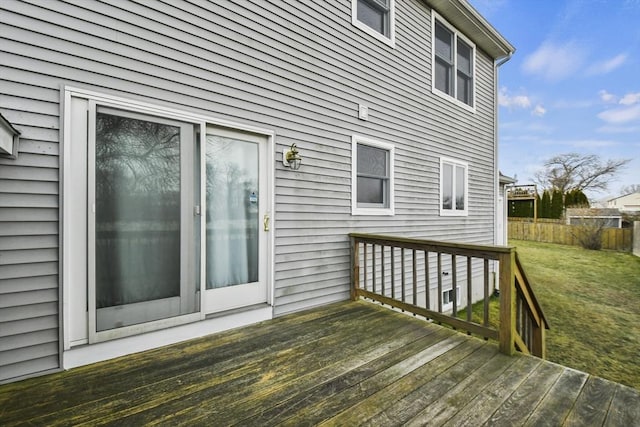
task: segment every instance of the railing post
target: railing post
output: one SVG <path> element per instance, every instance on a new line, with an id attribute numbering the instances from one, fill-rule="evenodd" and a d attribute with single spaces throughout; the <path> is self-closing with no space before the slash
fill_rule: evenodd
<path id="1" fill-rule="evenodd" d="M 351 300 L 356 301 L 358 298 L 358 290 L 360 286 L 359 279 L 360 279 L 359 270 L 359 242 L 354 237 L 350 237 L 351 245 Z"/>
<path id="2" fill-rule="evenodd" d="M 516 301 L 515 294 L 515 253 L 512 248 L 508 253 L 499 254 L 499 263 L 500 314 L 499 337 L 499 351 L 510 356 L 515 353 L 515 347 L 514 340 L 516 333 L 516 309 L 515 305 Z"/>
<path id="3" fill-rule="evenodd" d="M 546 326 L 543 320 L 539 327 L 534 325 L 533 329 L 533 333 L 532 354 L 543 359 L 546 359 Z"/>

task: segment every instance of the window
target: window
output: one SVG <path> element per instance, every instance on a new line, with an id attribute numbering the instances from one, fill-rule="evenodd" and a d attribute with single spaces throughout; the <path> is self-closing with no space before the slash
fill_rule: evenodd
<path id="1" fill-rule="evenodd" d="M 395 0 L 352 0 L 352 24 L 376 38 L 392 46 L 395 44 L 394 31 L 394 6 Z"/>
<path id="2" fill-rule="evenodd" d="M 468 164 L 464 162 L 444 158 L 440 160 L 440 215 L 466 216 L 468 214 L 467 191 L 468 184 L 467 175 Z"/>
<path id="3" fill-rule="evenodd" d="M 434 93 L 444 94 L 469 107 L 474 107 L 474 85 L 473 81 L 474 69 L 475 46 L 434 13 L 433 24 L 433 78 L 432 84 Z"/>
<path id="4" fill-rule="evenodd" d="M 352 139 L 352 215 L 393 215 L 394 206 L 393 199 L 393 171 L 394 149 L 392 145 L 355 136 Z"/>
<path id="5" fill-rule="evenodd" d="M 442 311 L 453 310 L 453 301 L 454 297 L 453 293 L 453 289 L 449 289 L 442 292 Z M 460 287 L 456 287 L 456 304 L 459 308 L 460 298 Z"/>

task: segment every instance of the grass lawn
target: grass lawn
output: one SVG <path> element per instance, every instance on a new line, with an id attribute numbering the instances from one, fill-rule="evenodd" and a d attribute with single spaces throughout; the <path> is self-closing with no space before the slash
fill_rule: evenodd
<path id="1" fill-rule="evenodd" d="M 547 335 L 547 358 L 552 361 L 640 389 L 640 258 L 627 253 L 608 251 L 591 251 L 578 247 L 523 241 L 510 241 L 511 245 L 516 246 L 521 260 L 551 327 Z"/>
<path id="2" fill-rule="evenodd" d="M 640 389 L 640 258 L 627 253 L 608 251 L 589 251 L 580 247 L 512 240 L 509 244 L 516 247 L 527 275 L 551 327 L 547 334 L 547 359 L 557 363 Z M 498 303 L 496 298 L 492 303 L 492 318 L 497 318 Z M 482 308 L 480 303 L 473 308 L 480 313 Z"/>

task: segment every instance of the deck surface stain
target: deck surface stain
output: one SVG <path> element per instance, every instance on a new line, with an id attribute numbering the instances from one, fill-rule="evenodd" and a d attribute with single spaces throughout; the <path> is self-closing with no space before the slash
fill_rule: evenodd
<path id="1" fill-rule="evenodd" d="M 309 425 L 343 426 L 446 425 L 550 426 L 591 425 L 621 426 L 640 425 L 640 393 L 634 389 L 529 356 L 508 357 L 499 353 L 496 345 L 365 301 L 338 303 L 247 327 L 67 371 L 0 386 L 0 425 L 240 425 L 244 426 Z"/>

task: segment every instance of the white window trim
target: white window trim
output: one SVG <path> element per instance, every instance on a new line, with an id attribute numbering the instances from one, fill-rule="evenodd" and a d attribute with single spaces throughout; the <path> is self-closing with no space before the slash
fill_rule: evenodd
<path id="1" fill-rule="evenodd" d="M 447 304 L 444 303 L 444 297 L 445 293 L 450 292 L 454 289 L 452 288 L 448 288 L 450 289 L 443 289 L 442 292 L 442 299 L 443 303 L 442 307 L 442 311 L 448 311 L 453 309 L 453 301 Z M 456 285 L 456 306 L 460 308 L 460 287 Z"/>
<path id="2" fill-rule="evenodd" d="M 351 202 L 352 208 L 352 215 L 380 215 L 393 216 L 395 212 L 394 209 L 394 152 L 395 148 L 393 144 L 385 143 L 365 137 L 357 135 L 352 135 L 352 187 L 351 192 L 352 198 Z M 358 207 L 357 196 L 357 144 L 363 144 L 389 151 L 389 206 L 380 208 L 364 207 Z"/>
<path id="3" fill-rule="evenodd" d="M 439 178 L 440 176 L 439 189 L 439 202 L 440 216 L 468 216 L 469 200 L 469 193 L 468 189 L 469 177 L 468 179 L 469 171 L 469 167 L 467 162 L 444 157 L 440 157 L 440 171 Z M 443 173 L 444 169 L 443 166 L 445 163 L 453 165 L 454 169 L 452 187 L 453 191 L 455 192 L 456 185 L 455 181 L 456 177 L 455 170 L 455 166 L 463 166 L 465 169 L 465 183 L 464 187 L 465 197 L 465 205 L 464 210 L 450 209 L 443 209 Z"/>
<path id="4" fill-rule="evenodd" d="M 393 48 L 395 48 L 395 0 L 390 0 L 389 9 L 389 37 L 387 37 L 357 19 L 357 4 L 358 0 L 352 0 L 351 10 L 352 14 L 352 25 L 353 25 L 371 36 Z"/>
<path id="5" fill-rule="evenodd" d="M 432 72 L 431 85 L 432 93 L 446 99 L 467 110 L 475 113 L 476 109 L 476 87 L 477 79 L 476 56 L 476 44 L 462 34 L 453 26 L 440 15 L 432 9 L 431 20 L 431 38 L 432 43 L 431 68 Z M 435 51 L 436 49 L 435 24 L 436 19 L 454 34 L 454 40 L 453 44 L 454 50 L 453 54 L 454 66 L 454 81 L 452 82 L 454 89 L 454 95 L 452 96 L 436 88 L 435 83 L 435 64 L 436 58 Z M 462 39 L 465 43 L 471 47 L 472 53 L 471 63 L 472 69 L 472 104 L 470 105 L 458 100 L 456 96 L 457 88 L 457 38 Z"/>

